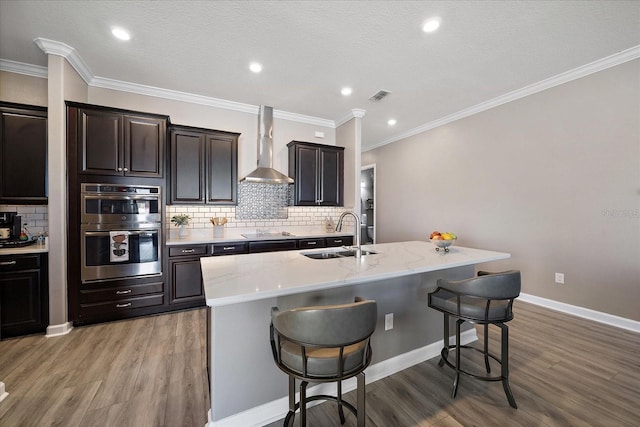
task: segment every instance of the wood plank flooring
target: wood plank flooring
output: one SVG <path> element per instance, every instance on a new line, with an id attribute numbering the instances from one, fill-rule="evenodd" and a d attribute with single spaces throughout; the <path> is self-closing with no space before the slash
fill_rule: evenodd
<path id="1" fill-rule="evenodd" d="M 510 322 L 510 382 L 519 410 L 510 408 L 500 383 L 486 383 L 462 377 L 456 400 L 450 398 L 453 375 L 449 369 L 437 367 L 437 357 L 367 386 L 367 426 L 429 426 L 448 427 L 473 426 L 640 426 L 640 335 L 522 302 L 516 301 L 514 321 Z M 205 311 L 200 309 L 170 314 L 77 328 L 64 337 L 32 336 L 0 342 L 0 381 L 4 382 L 9 395 L 0 405 L 0 427 L 45 426 L 205 426 L 209 401 L 205 364 Z M 335 405 L 327 403 L 309 409 L 309 426 L 340 426 Z M 461 363 L 469 369 L 482 368 L 482 359 L 474 354 L 466 354 Z M 498 349 L 499 332 L 490 329 L 490 348 Z M 356 426 L 355 419 L 348 411 L 346 426 Z M 355 404 L 355 394 L 351 391 L 345 398 Z M 268 427 L 282 425 L 281 419 Z"/>

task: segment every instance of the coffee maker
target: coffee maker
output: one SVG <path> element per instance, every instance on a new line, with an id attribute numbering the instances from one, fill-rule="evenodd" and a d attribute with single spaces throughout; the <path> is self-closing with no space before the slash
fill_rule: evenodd
<path id="1" fill-rule="evenodd" d="M 21 216 L 17 215 L 17 212 L 0 212 L 0 242 L 14 241 L 18 241 L 21 233 Z"/>

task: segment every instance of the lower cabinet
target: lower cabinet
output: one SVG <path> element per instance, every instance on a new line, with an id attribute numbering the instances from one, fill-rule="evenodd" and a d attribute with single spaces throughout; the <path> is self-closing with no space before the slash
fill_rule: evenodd
<path id="1" fill-rule="evenodd" d="M 46 253 L 36 254 L 14 255 L 0 256 L 0 339 L 5 338 L 45 332 L 48 325 L 48 257 Z"/>

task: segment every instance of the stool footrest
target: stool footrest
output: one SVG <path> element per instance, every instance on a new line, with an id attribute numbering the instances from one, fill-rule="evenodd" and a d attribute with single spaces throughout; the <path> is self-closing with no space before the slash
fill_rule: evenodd
<path id="1" fill-rule="evenodd" d="M 484 381 L 501 381 L 505 378 L 501 376 L 490 376 L 474 374 L 465 370 L 460 367 L 459 372 L 477 379 Z M 450 349 L 456 349 L 456 345 L 449 345 L 449 347 L 446 347 L 441 350 L 441 361 L 449 367 L 456 370 L 456 366 L 448 360 L 448 356 Z M 460 349 L 470 349 L 485 354 L 482 350 L 472 346 L 466 345 L 459 345 Z M 488 356 L 495 360 L 498 364 L 502 365 L 502 361 L 497 357 L 489 352 Z M 460 355 L 456 355 L 456 357 L 460 357 Z"/>

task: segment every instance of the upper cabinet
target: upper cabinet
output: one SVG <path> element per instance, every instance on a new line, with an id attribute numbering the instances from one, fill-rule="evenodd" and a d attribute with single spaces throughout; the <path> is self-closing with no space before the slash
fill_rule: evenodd
<path id="1" fill-rule="evenodd" d="M 0 103 L 0 203 L 13 204 L 47 204 L 47 109 L 43 107 L 37 107 L 8 103 Z"/>
<path id="2" fill-rule="evenodd" d="M 294 205 L 299 206 L 343 206 L 344 166 L 344 148 L 298 141 L 292 141 L 288 144 L 289 152 L 289 176 L 294 179 Z"/>
<path id="3" fill-rule="evenodd" d="M 78 173 L 83 174 L 159 178 L 164 177 L 167 117 L 82 105 L 78 110 L 77 118 L 78 156 Z"/>
<path id="4" fill-rule="evenodd" d="M 234 133 L 183 126 L 170 126 L 170 204 L 193 204 L 234 205 L 237 201 L 237 164 L 238 142 L 239 133 Z"/>

